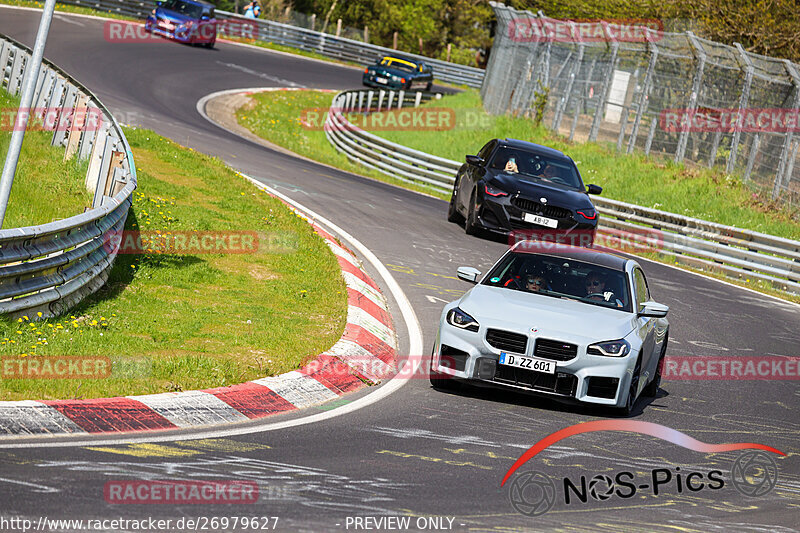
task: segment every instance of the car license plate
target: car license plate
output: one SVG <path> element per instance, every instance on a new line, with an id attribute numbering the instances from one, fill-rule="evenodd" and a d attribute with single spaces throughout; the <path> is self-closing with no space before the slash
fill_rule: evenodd
<path id="1" fill-rule="evenodd" d="M 170 30 L 174 29 L 174 25 L 172 23 L 161 21 L 163 22 L 159 22 L 158 26 L 165 29 Z"/>
<path id="2" fill-rule="evenodd" d="M 529 213 L 524 213 L 523 219 L 527 222 L 552 228 L 557 228 L 559 222 L 555 219 L 552 219 Z"/>
<path id="3" fill-rule="evenodd" d="M 381 83 L 388 83 L 388 82 L 387 78 L 380 77 L 376 77 L 376 82 Z"/>
<path id="4" fill-rule="evenodd" d="M 508 354 L 504 352 L 501 352 L 499 362 L 499 364 L 520 368 L 527 369 L 543 373 L 554 374 L 556 370 L 556 366 L 555 362 L 551 361 L 517 355 Z"/>

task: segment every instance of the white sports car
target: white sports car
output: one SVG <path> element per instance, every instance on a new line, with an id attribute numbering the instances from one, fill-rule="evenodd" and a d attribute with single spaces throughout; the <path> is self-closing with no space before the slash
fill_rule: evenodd
<path id="1" fill-rule="evenodd" d="M 607 405 L 629 414 L 641 393 L 654 397 L 659 387 L 668 338 L 667 306 L 652 301 L 644 272 L 636 261 L 587 248 L 550 244 L 545 247 L 524 241 L 511 248 L 478 283 L 481 273 L 474 268 L 460 267 L 458 277 L 478 285 L 444 308 L 431 362 L 430 381 L 436 389 L 452 389 L 462 380 L 551 396 L 557 399 Z"/>

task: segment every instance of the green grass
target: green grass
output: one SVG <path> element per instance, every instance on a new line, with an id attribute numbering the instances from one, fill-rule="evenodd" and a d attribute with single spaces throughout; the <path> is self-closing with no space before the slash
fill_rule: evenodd
<path id="1" fill-rule="evenodd" d="M 182 147 L 147 130 L 126 129 L 138 170 L 139 186 L 125 227 L 130 230 L 171 232 L 196 231 L 257 231 L 260 237 L 257 253 L 178 255 L 119 255 L 107 284 L 64 317 L 34 323 L 29 320 L 0 319 L 0 356 L 108 356 L 115 363 L 111 378 L 86 380 L 0 379 L 0 399 L 64 399 L 154 393 L 230 385 L 294 369 L 337 342 L 346 321 L 346 291 L 337 261 L 322 239 L 313 232 L 310 225 L 273 198 L 255 188 L 220 161 Z"/>
<path id="2" fill-rule="evenodd" d="M 456 127 L 447 131 L 395 131 L 375 132 L 380 136 L 403 145 L 457 161 L 463 161 L 466 154 L 475 154 L 490 139 L 496 137 L 509 137 L 551 146 L 570 155 L 577 163 L 585 182 L 600 185 L 604 190 L 601 196 L 631 203 L 792 239 L 800 239 L 800 209 L 791 210 L 751 190 L 738 179 L 717 169 L 695 168 L 649 158 L 640 153 L 630 155 L 618 154 L 612 145 L 596 143 L 573 143 L 541 126 L 535 127 L 530 120 L 508 116 L 491 116 L 484 112 L 478 91 L 470 90 L 424 105 L 428 106 L 453 108 L 457 118 Z"/>
<path id="3" fill-rule="evenodd" d="M 31 130 L 26 132 L 10 196 L 3 229 L 42 224 L 80 214 L 91 205 L 92 193 L 86 190 L 84 183 L 88 165 L 88 161 L 80 161 L 76 156 L 65 163 L 63 147 L 51 147 L 53 132 Z M 19 99 L 8 94 L 4 90 L 0 90 L 0 122 L 3 126 L 0 130 L 0 166 L 4 163 L 12 133 L 8 126 L 11 120 L 10 114 L 15 112 L 19 105 Z"/>
<path id="4" fill-rule="evenodd" d="M 88 15 L 92 15 L 121 20 L 139 20 L 133 17 L 107 12 L 103 12 L 88 8 L 57 3 L 55 9 L 56 11 Z M 24 0 L 0 0 L 0 4 L 41 9 L 43 8 L 45 2 L 39 2 Z"/>
<path id="5" fill-rule="evenodd" d="M 330 92 L 307 90 L 298 91 L 269 91 L 252 95 L 253 104 L 239 109 L 237 113 L 237 119 L 239 123 L 261 137 L 311 159 L 346 171 L 366 176 L 443 198 L 444 195 L 424 186 L 401 181 L 358 164 L 352 163 L 347 157 L 333 149 L 322 130 L 322 122 L 316 123 L 316 127 L 310 128 L 304 125 L 302 121 L 306 111 L 323 111 L 329 107 L 334 94 Z"/>

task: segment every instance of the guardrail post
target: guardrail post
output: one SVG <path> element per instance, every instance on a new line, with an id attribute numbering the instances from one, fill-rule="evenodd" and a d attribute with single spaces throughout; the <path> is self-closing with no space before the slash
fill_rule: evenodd
<path id="1" fill-rule="evenodd" d="M 658 60 L 659 50 L 657 46 L 653 41 L 650 28 L 646 28 L 646 34 L 647 46 L 650 52 L 650 57 L 648 62 L 648 66 L 642 86 L 637 107 L 637 111 L 627 149 L 628 154 L 633 152 L 638 135 L 640 124 L 648 105 L 649 95 L 653 81 L 654 70 Z"/>
<path id="2" fill-rule="evenodd" d="M 34 104 L 34 106 L 40 110 L 45 107 L 52 92 L 54 81 L 57 75 L 53 72 L 48 70 L 45 74 L 43 81 Z"/>
<path id="3" fill-rule="evenodd" d="M 370 90 L 369 90 L 367 94 L 367 112 L 371 112 L 372 108 L 372 103 L 374 95 L 374 91 Z"/>
<path id="4" fill-rule="evenodd" d="M 66 139 L 66 144 L 64 158 L 65 161 L 71 159 L 74 154 L 78 151 L 80 140 L 83 132 L 89 127 L 88 122 L 89 118 L 87 105 L 88 99 L 86 95 L 81 93 L 76 100 L 73 112 L 70 127 Z"/>
<path id="5" fill-rule="evenodd" d="M 22 83 L 23 70 L 26 60 L 27 52 L 20 48 L 15 47 L 13 61 L 7 90 L 12 95 L 16 95 Z"/>
<path id="6" fill-rule="evenodd" d="M 793 130 L 790 129 L 784 136 L 784 140 L 777 168 L 772 194 L 772 199 L 777 199 L 779 195 L 784 181 L 788 182 L 792 175 L 787 172 L 787 180 L 782 179 L 787 166 L 789 153 L 793 139 Z M 794 87 L 794 95 L 792 109 L 797 110 L 800 106 L 800 75 L 789 60 L 784 60 L 784 65 L 789 75 L 792 79 Z"/>
<path id="7" fill-rule="evenodd" d="M 12 46 L 10 42 L 0 41 L 0 87 L 6 86 L 5 80 L 7 72 L 11 48 Z"/>
<path id="8" fill-rule="evenodd" d="M 608 69 L 602 85 L 601 92 L 590 131 L 588 140 L 592 142 L 596 141 L 599 131 L 601 122 L 603 119 L 603 114 L 613 78 L 617 63 L 619 43 L 611 36 L 608 30 L 607 23 L 603 22 L 602 25 L 604 33 L 608 39 L 612 40 L 611 49 L 611 57 Z"/>
<path id="9" fill-rule="evenodd" d="M 417 91 L 415 97 L 415 102 L 414 107 L 419 107 L 421 102 L 422 94 L 422 92 L 421 91 Z"/>
<path id="10" fill-rule="evenodd" d="M 741 124 L 743 111 L 748 105 L 750 90 L 754 74 L 754 67 L 751 60 L 743 48 L 739 43 L 733 43 L 739 53 L 739 57 L 744 65 L 745 77 L 738 105 L 736 124 L 730 147 L 730 152 L 726 168 L 727 173 L 733 173 L 735 169 L 738 148 L 741 137 Z"/>
<path id="11" fill-rule="evenodd" d="M 364 95 L 362 91 L 359 91 L 358 96 L 358 111 L 361 112 L 363 111 L 363 99 Z"/>
<path id="12" fill-rule="evenodd" d="M 692 32 L 688 30 L 686 33 L 692 45 L 698 62 L 692 86 L 692 91 L 690 97 L 688 111 L 690 117 L 693 117 L 697 109 L 698 103 L 699 92 L 701 88 L 706 60 L 707 56 Z M 679 163 L 684 159 L 690 132 L 690 128 L 685 128 L 680 135 L 679 140 L 674 159 L 674 163 Z"/>
<path id="13" fill-rule="evenodd" d="M 401 90 L 400 90 L 398 98 L 397 109 L 401 109 L 404 103 L 405 91 Z"/>
<path id="14" fill-rule="evenodd" d="M 378 99 L 377 112 L 381 111 L 384 98 L 385 94 L 384 95 L 384 90 L 380 90 L 379 93 Z"/>
<path id="15" fill-rule="evenodd" d="M 62 105 L 58 112 L 58 116 L 55 129 L 53 134 L 51 146 L 63 146 L 66 139 L 69 125 L 74 119 L 75 104 L 77 100 L 77 88 L 70 83 L 67 87 L 67 91 Z"/>
<path id="16" fill-rule="evenodd" d="M 744 181 L 746 182 L 750 180 L 752 171 L 754 166 L 755 158 L 757 154 L 759 148 L 760 142 L 760 134 L 756 133 L 754 137 L 744 176 Z"/>
<path id="17" fill-rule="evenodd" d="M 98 189 L 98 184 L 101 171 L 102 160 L 111 126 L 107 121 L 104 121 L 96 135 L 92 144 L 91 152 L 86 177 L 85 184 L 87 189 L 94 192 Z"/>
<path id="18" fill-rule="evenodd" d="M 392 108 L 393 100 L 394 96 L 394 92 L 390 91 L 388 93 L 388 99 L 387 110 L 391 110 Z"/>
<path id="19" fill-rule="evenodd" d="M 87 117 L 98 117 L 102 120 L 97 126 L 91 127 L 85 127 L 83 134 L 81 137 L 78 152 L 78 156 L 80 160 L 84 160 L 90 157 L 92 148 L 94 141 L 97 136 L 99 129 L 103 127 L 105 120 L 100 113 L 99 109 L 89 101 L 86 108 Z"/>

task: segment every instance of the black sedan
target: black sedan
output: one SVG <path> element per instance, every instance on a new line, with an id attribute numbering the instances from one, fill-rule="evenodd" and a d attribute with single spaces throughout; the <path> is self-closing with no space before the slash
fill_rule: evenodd
<path id="1" fill-rule="evenodd" d="M 525 233 L 580 236 L 572 244 L 589 245 L 593 243 L 599 215 L 588 194 L 600 194 L 602 189 L 595 185 L 584 185 L 574 161 L 562 152 L 529 142 L 510 139 L 494 139 L 487 143 L 478 154 L 466 156 L 466 162 L 457 173 L 448 211 L 448 220 L 452 222 L 464 222 L 467 234 L 475 234 L 482 230 L 504 235 Z"/>
<path id="2" fill-rule="evenodd" d="M 365 68 L 362 78 L 363 85 L 370 87 L 409 90 L 423 90 L 430 91 L 433 84 L 433 72 L 431 66 L 421 61 L 401 56 L 392 55 L 379 58 L 376 63 Z"/>

